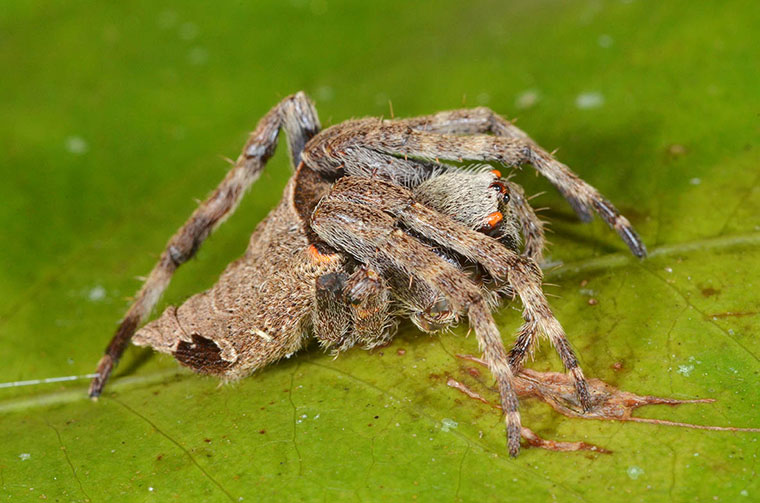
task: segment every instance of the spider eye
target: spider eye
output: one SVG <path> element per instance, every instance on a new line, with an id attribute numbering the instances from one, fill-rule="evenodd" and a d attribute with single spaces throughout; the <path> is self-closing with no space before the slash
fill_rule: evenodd
<path id="1" fill-rule="evenodd" d="M 500 181 L 496 181 L 492 182 L 489 187 L 494 189 L 496 190 L 502 194 L 506 193 L 507 189 L 505 185 L 505 184 Z"/>
<path id="2" fill-rule="evenodd" d="M 510 195 L 508 190 L 506 186 L 503 182 L 497 180 L 491 183 L 489 187 L 495 189 L 501 194 L 502 198 L 502 202 L 505 204 L 510 201 Z"/>

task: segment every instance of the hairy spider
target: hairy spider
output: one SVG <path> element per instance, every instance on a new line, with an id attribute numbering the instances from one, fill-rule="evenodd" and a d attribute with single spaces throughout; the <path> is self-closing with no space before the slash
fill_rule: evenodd
<path id="1" fill-rule="evenodd" d="M 398 317 L 408 317 L 423 331 L 432 332 L 453 325 L 466 314 L 489 368 L 497 382 L 506 421 L 508 450 L 514 457 L 519 451 L 521 426 L 513 380 L 540 334 L 548 336 L 573 380 L 579 401 L 586 410 L 592 405 L 586 381 L 563 330 L 544 297 L 540 267 L 544 238 L 542 226 L 520 187 L 504 178 L 498 170 L 458 168 L 443 161 L 496 163 L 511 167 L 528 163 L 553 183 L 584 221 L 595 211 L 619 234 L 638 258 L 646 255 L 645 247 L 627 220 L 601 194 L 531 140 L 523 131 L 485 107 L 399 120 L 371 118 L 348 121 L 321 131 L 315 107 L 303 92 L 283 99 L 260 121 L 235 164 L 218 187 L 173 236 L 124 317 L 97 368 L 89 393 L 96 398 L 129 341 L 169 354 L 196 372 L 237 380 L 303 347 L 310 331 L 324 348 L 340 352 L 357 344 L 368 349 L 391 341 Z M 229 265 L 212 289 L 195 295 L 179 307 L 169 306 L 158 319 L 135 331 L 150 313 L 178 267 L 192 257 L 211 232 L 231 213 L 274 153 L 280 130 L 285 129 L 295 173 L 286 186 L 281 203 L 256 227 L 245 255 Z M 522 302 L 524 321 L 511 352 L 507 354 L 491 313 L 501 299 L 517 295 Z"/>

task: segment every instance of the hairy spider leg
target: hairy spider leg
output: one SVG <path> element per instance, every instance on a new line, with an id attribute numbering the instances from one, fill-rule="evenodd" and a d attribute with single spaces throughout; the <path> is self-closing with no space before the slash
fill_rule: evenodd
<path id="1" fill-rule="evenodd" d="M 359 344 L 368 349 L 388 344 L 393 337 L 395 324 L 390 317 L 391 298 L 388 286 L 383 277 L 374 269 L 366 265 L 360 265 L 347 280 L 345 290 L 345 297 L 350 306 L 353 328 L 352 332 L 351 345 Z"/>
<path id="2" fill-rule="evenodd" d="M 523 315 L 525 322 L 518 335 L 518 342 L 522 343 L 512 354 L 513 371 L 518 371 L 521 367 L 527 352 L 537 339 L 537 334 L 542 333 L 547 336 L 574 380 L 579 399 L 585 409 L 591 408 L 591 400 L 585 378 L 561 325 L 552 312 L 541 288 L 542 282 L 542 271 L 532 259 L 517 254 L 494 239 L 466 227 L 448 216 L 433 210 L 415 201 L 410 191 L 394 184 L 380 180 L 369 180 L 356 177 L 344 177 L 335 184 L 325 200 L 342 200 L 369 206 L 390 213 L 407 227 L 438 244 L 450 249 L 475 262 L 479 263 L 496 279 L 507 283 L 520 298 L 523 305 Z"/>
<path id="3" fill-rule="evenodd" d="M 533 260 L 538 264 L 543 263 L 543 252 L 545 244 L 544 222 L 538 217 L 526 198 L 522 187 L 512 182 L 504 182 L 509 189 L 511 196 L 510 203 L 514 209 L 519 221 L 524 241 L 523 254 Z"/>
<path id="4" fill-rule="evenodd" d="M 335 355 L 359 344 L 368 349 L 389 343 L 394 334 L 391 328 L 395 325 L 390 316 L 391 297 L 389 287 L 379 273 L 370 267 L 361 264 L 353 268 L 353 273 L 347 266 L 336 272 L 321 275 L 315 279 L 314 307 L 311 313 L 313 334 L 323 348 L 332 350 Z"/>
<path id="5" fill-rule="evenodd" d="M 214 191 L 195 211 L 170 240 L 118 327 L 96 369 L 97 376 L 92 381 L 89 390 L 89 397 L 99 397 L 110 374 L 138 327 L 147 317 L 168 285 L 176 269 L 195 254 L 203 242 L 227 217 L 233 213 L 245 192 L 257 179 L 275 150 L 280 129 L 286 130 L 292 165 L 297 166 L 301 159 L 301 154 L 307 141 L 319 132 L 320 125 L 316 111 L 312 103 L 304 93 L 300 92 L 284 99 L 262 118 L 246 143 L 234 166 Z"/>
<path id="6" fill-rule="evenodd" d="M 323 275 L 316 278 L 315 298 L 314 307 L 311 314 L 313 335 L 325 349 L 336 347 L 341 348 L 351 340 L 352 324 L 352 319 L 350 311 L 346 305 L 343 293 L 347 276 L 345 272 L 340 271 Z"/>
<path id="7" fill-rule="evenodd" d="M 523 131 L 510 122 L 486 107 L 471 109 L 460 109 L 414 118 L 395 121 L 394 130 L 403 133 L 411 129 L 423 133 L 415 145 L 394 149 L 395 154 L 432 159 L 438 158 L 447 159 L 491 160 L 510 165 L 529 163 L 558 189 L 583 221 L 591 221 L 593 209 L 623 240 L 635 256 L 642 258 L 646 256 L 646 247 L 627 219 L 596 189 L 580 178 L 564 164 L 555 160 L 552 155 L 543 149 Z M 490 133 L 497 135 L 489 141 L 476 138 L 470 141 L 456 135 L 480 135 Z"/>
<path id="8" fill-rule="evenodd" d="M 458 312 L 466 312 L 476 334 L 479 346 L 499 388 L 501 405 L 505 413 L 508 449 L 511 456 L 518 455 L 521 430 L 517 399 L 513 385 L 513 376 L 499 332 L 479 288 L 461 271 L 444 260 L 423 244 L 396 227 L 395 219 L 379 209 L 326 196 L 318 205 L 312 217 L 312 228 L 321 238 L 334 247 L 344 250 L 358 260 L 373 267 L 383 274 L 390 269 L 398 269 L 410 277 L 429 284 L 444 295 Z"/>

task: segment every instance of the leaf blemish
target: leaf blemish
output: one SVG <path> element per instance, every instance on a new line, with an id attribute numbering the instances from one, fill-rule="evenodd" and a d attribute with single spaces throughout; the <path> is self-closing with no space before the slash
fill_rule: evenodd
<path id="1" fill-rule="evenodd" d="M 585 419 L 625 421 L 716 431 L 749 432 L 760 433 L 760 428 L 742 428 L 692 424 L 658 419 L 634 417 L 632 412 L 641 407 L 647 405 L 669 405 L 674 406 L 689 403 L 713 403 L 714 399 L 691 399 L 683 400 L 650 396 L 642 396 L 620 390 L 598 379 L 588 379 L 589 391 L 592 397 L 592 408 L 584 412 L 575 392 L 572 378 L 567 374 L 552 372 L 540 372 L 530 369 L 523 369 L 515 378 L 515 392 L 520 397 L 537 398 L 545 402 L 562 415 Z M 542 439 L 533 432 L 524 427 L 522 435 L 530 445 L 551 450 L 571 451 L 586 450 L 608 453 L 604 448 L 581 442 L 556 442 Z M 448 378 L 447 385 L 478 401 L 499 409 L 499 405 L 492 403 L 477 392 L 453 378 Z M 691 356 L 687 365 L 680 365 L 690 373 L 701 361 Z M 461 359 L 485 365 L 483 361 L 471 355 L 455 355 Z"/>
<path id="2" fill-rule="evenodd" d="M 635 466 L 630 466 L 626 471 L 627 475 L 633 480 L 635 480 L 639 478 L 643 473 L 644 475 L 644 471 L 642 468 Z"/>
<path id="3" fill-rule="evenodd" d="M 677 372 L 678 373 L 686 377 L 689 377 L 691 373 L 694 369 L 694 365 L 685 365 L 681 364 L 683 365 L 679 365 Z"/>

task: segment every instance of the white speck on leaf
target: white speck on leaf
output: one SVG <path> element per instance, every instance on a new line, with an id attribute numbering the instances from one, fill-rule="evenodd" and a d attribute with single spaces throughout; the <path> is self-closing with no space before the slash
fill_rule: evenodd
<path id="1" fill-rule="evenodd" d="M 22 453 L 17 456 L 22 460 L 20 461 L 25 461 L 29 459 L 30 459 L 31 455 L 30 453 Z"/>
<path id="2" fill-rule="evenodd" d="M 679 365 L 677 372 L 678 373 L 683 375 L 686 377 L 690 376 L 691 372 L 695 369 L 694 365 Z"/>
<path id="3" fill-rule="evenodd" d="M 88 293 L 88 299 L 93 302 L 100 301 L 104 299 L 106 295 L 106 291 L 104 287 L 100 285 L 97 285 L 91 289 Z"/>
<path id="4" fill-rule="evenodd" d="M 630 466 L 626 471 L 626 472 L 629 477 L 630 478 L 634 480 L 638 479 L 644 472 L 645 471 L 641 468 L 636 466 Z"/>
<path id="5" fill-rule="evenodd" d="M 67 151 L 75 155 L 82 155 L 86 154 L 89 150 L 89 146 L 86 140 L 79 136 L 69 136 L 65 141 L 65 147 Z"/>
<path id="6" fill-rule="evenodd" d="M 528 89 L 518 94 L 515 100 L 515 104 L 516 108 L 521 109 L 527 109 L 532 107 L 537 104 L 541 100 L 541 96 L 539 91 L 535 89 Z"/>
<path id="7" fill-rule="evenodd" d="M 601 107 L 604 103 L 604 97 L 601 93 L 597 92 L 586 92 L 578 95 L 575 102 L 577 108 L 582 109 L 590 109 L 597 108 Z"/>
<path id="8" fill-rule="evenodd" d="M 689 181 L 690 184 L 695 185 L 699 185 L 701 184 L 701 180 L 702 179 L 694 177 L 696 178 L 691 178 Z"/>
<path id="9" fill-rule="evenodd" d="M 455 429 L 458 427 L 458 423 L 449 418 L 445 418 L 440 422 L 442 423 L 441 427 L 441 431 L 445 432 L 449 432 L 450 430 Z"/>

